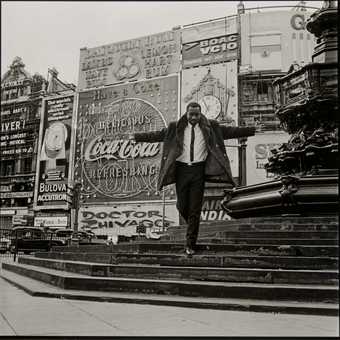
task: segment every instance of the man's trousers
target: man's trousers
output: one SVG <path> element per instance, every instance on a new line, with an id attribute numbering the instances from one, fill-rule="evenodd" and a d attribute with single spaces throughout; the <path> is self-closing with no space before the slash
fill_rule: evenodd
<path id="1" fill-rule="evenodd" d="M 202 207 L 204 190 L 204 173 L 205 163 L 203 162 L 190 165 L 180 162 L 176 162 L 176 181 L 177 203 L 177 209 L 188 225 L 186 237 L 186 245 L 191 248 L 195 247 L 198 235 L 201 211 Z"/>

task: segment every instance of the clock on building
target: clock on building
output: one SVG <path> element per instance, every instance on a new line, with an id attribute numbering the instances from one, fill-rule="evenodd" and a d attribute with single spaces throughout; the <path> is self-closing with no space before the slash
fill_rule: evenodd
<path id="1" fill-rule="evenodd" d="M 209 119 L 215 119 L 220 113 L 222 108 L 221 101 L 216 96 L 210 95 L 204 95 L 199 101 L 200 106 L 201 104 L 201 110 L 204 115 Z"/>

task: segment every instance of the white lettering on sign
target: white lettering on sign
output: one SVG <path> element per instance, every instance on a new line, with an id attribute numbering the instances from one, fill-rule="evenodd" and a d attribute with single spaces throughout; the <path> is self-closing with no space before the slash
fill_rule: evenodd
<path id="1" fill-rule="evenodd" d="M 238 47 L 237 40 L 237 35 L 231 35 L 222 37 L 218 38 L 215 38 L 204 40 L 200 42 L 200 49 L 202 54 L 205 55 L 212 53 L 215 53 L 224 52 L 228 50 L 233 50 L 237 48 Z"/>
<path id="2" fill-rule="evenodd" d="M 87 146 L 84 153 L 84 157 L 86 161 L 95 161 L 102 158 L 118 160 L 117 159 L 125 160 L 123 159 L 133 159 L 138 157 L 142 158 L 149 157 L 153 157 L 159 153 L 160 148 L 158 143 L 136 143 L 132 141 L 126 140 L 116 140 L 108 141 L 103 138 L 103 136 L 99 136 L 91 141 Z"/>
<path id="3" fill-rule="evenodd" d="M 65 192 L 67 191 L 67 187 L 65 183 L 61 183 L 51 184 L 40 183 L 39 190 L 41 192 Z"/>
<path id="4" fill-rule="evenodd" d="M 67 195 L 65 194 L 46 194 L 42 195 L 38 195 L 38 201 L 44 202 L 45 201 L 67 201 Z"/>
<path id="5" fill-rule="evenodd" d="M 25 80 L 19 80 L 15 81 L 11 81 L 4 83 L 4 85 L 2 86 L 7 87 L 13 87 L 23 85 L 24 81 Z"/>
<path id="6" fill-rule="evenodd" d="M 25 127 L 25 120 L 21 120 L 19 121 L 15 121 L 5 122 L 1 123 L 1 132 L 13 131 L 17 130 L 22 129 Z"/>
<path id="7" fill-rule="evenodd" d="M 116 164 L 111 164 L 106 167 L 102 168 L 95 168 L 89 169 L 88 176 L 89 179 L 94 179 L 98 180 L 101 179 L 103 180 L 108 179 L 133 177 L 148 176 L 152 176 L 158 174 L 159 166 L 156 164 L 141 164 L 137 166 L 131 166 L 127 168 L 123 168 L 115 165 Z"/>
<path id="8" fill-rule="evenodd" d="M 34 226 L 39 227 L 43 224 L 44 226 L 57 227 L 64 227 L 68 226 L 68 217 L 66 216 L 60 216 L 46 217 L 48 216 L 40 217 L 40 216 L 34 218 Z"/>
<path id="9" fill-rule="evenodd" d="M 202 206 L 201 217 L 201 221 L 205 221 L 230 220 L 231 219 L 229 215 L 224 211 L 221 205 L 221 199 L 205 199 Z"/>

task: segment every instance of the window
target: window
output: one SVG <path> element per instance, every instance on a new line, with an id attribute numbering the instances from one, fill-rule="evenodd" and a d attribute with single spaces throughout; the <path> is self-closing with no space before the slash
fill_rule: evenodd
<path id="1" fill-rule="evenodd" d="M 26 158 L 21 159 L 21 167 L 20 172 L 23 173 L 28 173 L 32 172 L 32 158 L 30 157 Z"/>
<path id="2" fill-rule="evenodd" d="M 257 87 L 258 101 L 261 102 L 267 102 L 268 100 L 268 83 L 264 82 L 258 82 Z"/>
<path id="3" fill-rule="evenodd" d="M 265 82 L 259 82 L 257 85 L 257 93 L 260 95 L 264 94 L 268 94 L 268 84 Z"/>
<path id="4" fill-rule="evenodd" d="M 14 175 L 15 163 L 15 161 L 13 160 L 1 160 L 0 165 L 0 170 L 1 176 L 9 176 Z"/>

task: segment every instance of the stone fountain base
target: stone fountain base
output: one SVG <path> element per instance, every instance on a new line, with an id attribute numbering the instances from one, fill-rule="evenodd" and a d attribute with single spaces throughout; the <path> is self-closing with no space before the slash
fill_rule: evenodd
<path id="1" fill-rule="evenodd" d="M 304 216 L 327 215 L 338 214 L 339 207 L 338 194 L 338 174 L 332 170 L 328 171 L 324 170 L 321 174 L 297 177 L 298 176 L 283 176 L 279 179 L 268 182 L 238 188 L 234 191 L 230 190 L 225 190 L 225 197 L 222 202 L 222 206 L 232 218 L 239 218 L 263 216 L 298 215 Z"/>

